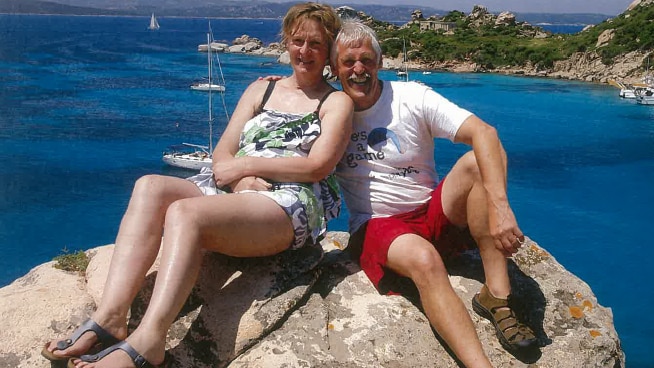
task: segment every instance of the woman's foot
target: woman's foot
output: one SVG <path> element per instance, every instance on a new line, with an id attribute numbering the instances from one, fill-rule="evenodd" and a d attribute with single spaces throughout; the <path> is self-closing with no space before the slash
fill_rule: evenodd
<path id="1" fill-rule="evenodd" d="M 165 341 L 154 337 L 140 337 L 132 335 L 126 340 L 118 343 L 94 355 L 84 355 L 79 358 L 74 358 L 69 361 L 68 368 L 132 368 L 137 367 L 141 368 L 156 367 L 163 364 L 165 356 Z M 155 345 L 151 343 L 157 341 Z"/>
<path id="2" fill-rule="evenodd" d="M 49 360 L 56 361 L 66 360 L 72 357 L 77 357 L 83 354 L 100 350 L 112 345 L 125 338 L 127 331 L 126 326 L 114 327 L 116 328 L 109 327 L 112 324 L 96 323 L 93 319 L 88 319 L 74 331 L 70 338 L 62 340 L 57 340 L 46 343 L 42 351 L 42 356 Z M 107 327 L 101 327 L 102 324 Z"/>

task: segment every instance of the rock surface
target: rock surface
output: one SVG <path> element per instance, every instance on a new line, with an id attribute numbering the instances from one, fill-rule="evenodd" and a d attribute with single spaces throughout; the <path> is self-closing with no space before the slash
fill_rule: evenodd
<path id="1" fill-rule="evenodd" d="M 217 367 L 346 367 L 458 367 L 457 362 L 441 343 L 418 307 L 404 296 L 380 296 L 365 276 L 341 249 L 348 240 L 347 233 L 331 232 L 321 244 L 323 249 L 310 247 L 272 257 L 257 259 L 238 259 L 207 253 L 198 283 L 168 334 L 167 345 L 170 367 L 190 368 Z M 495 366 L 579 367 L 625 367 L 625 358 L 613 322 L 611 310 L 600 305 L 588 285 L 565 269 L 547 252 L 529 239 L 527 243 L 510 261 L 510 272 L 514 294 L 524 303 L 518 311 L 536 331 L 542 347 L 531 355 L 515 357 L 505 351 L 498 342 L 492 325 L 471 311 L 470 299 L 482 286 L 483 272 L 478 252 L 470 250 L 448 263 L 451 283 L 470 311 L 484 349 Z M 85 276 L 54 269 L 52 261 L 37 267 L 0 291 L 0 367 L 50 367 L 49 362 L 40 356 L 40 350 L 48 339 L 68 336 L 72 330 L 90 315 L 100 298 L 114 245 L 93 248 L 86 253 L 92 258 Z M 143 289 L 132 305 L 130 329 L 137 325 L 147 304 L 157 267 L 155 263 Z"/>

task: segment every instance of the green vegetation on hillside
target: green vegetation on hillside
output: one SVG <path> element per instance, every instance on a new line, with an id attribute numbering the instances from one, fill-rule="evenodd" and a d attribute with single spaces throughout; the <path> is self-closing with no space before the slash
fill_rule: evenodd
<path id="1" fill-rule="evenodd" d="M 551 34 L 525 23 L 520 23 L 496 26 L 494 21 L 476 22 L 461 12 L 452 12 L 437 20 L 457 23 L 454 32 L 434 31 L 421 31 L 417 22 L 408 23 L 408 27 L 375 27 L 382 44 L 384 54 L 395 58 L 402 50 L 403 38 L 411 46 L 407 53 L 408 59 L 425 62 L 464 61 L 473 62 L 488 70 L 506 66 L 525 66 L 529 64 L 541 69 L 552 67 L 555 61 L 569 58 L 573 53 L 596 51 L 601 57 L 604 64 L 611 65 L 619 55 L 638 50 L 646 54 L 654 50 L 654 4 L 642 6 L 573 35 Z M 606 30 L 613 30 L 613 37 L 605 44 L 597 47 L 598 37 Z"/>
<path id="2" fill-rule="evenodd" d="M 640 6 L 633 10 L 622 14 L 597 25 L 586 31 L 575 35 L 568 38 L 564 49 L 567 54 L 578 51 L 590 51 L 595 50 L 601 55 L 602 59 L 605 64 L 611 64 L 616 56 L 632 51 L 640 51 L 646 54 L 650 52 L 654 49 L 654 4 L 644 6 Z M 595 45 L 600 34 L 607 30 L 614 30 L 614 35 L 607 45 L 596 49 Z"/>

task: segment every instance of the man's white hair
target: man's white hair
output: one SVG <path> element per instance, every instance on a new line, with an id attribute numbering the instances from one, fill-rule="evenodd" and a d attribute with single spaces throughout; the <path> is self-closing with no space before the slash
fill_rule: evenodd
<path id="1" fill-rule="evenodd" d="M 375 32 L 373 29 L 366 25 L 358 19 L 354 18 L 347 18 L 342 19 L 341 28 L 333 44 L 331 55 L 331 65 L 335 67 L 338 59 L 338 54 L 337 45 L 341 44 L 345 46 L 360 46 L 362 42 L 369 40 L 377 57 L 377 61 L 381 64 L 382 56 L 382 51 Z"/>

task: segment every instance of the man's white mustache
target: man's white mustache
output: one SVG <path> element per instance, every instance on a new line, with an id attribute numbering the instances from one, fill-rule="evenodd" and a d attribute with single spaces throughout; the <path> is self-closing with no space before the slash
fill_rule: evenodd
<path id="1" fill-rule="evenodd" d="M 358 75 L 354 74 L 347 79 L 352 80 L 357 80 L 363 78 L 367 79 L 372 77 L 371 76 L 369 73 L 365 73 L 361 75 Z"/>

